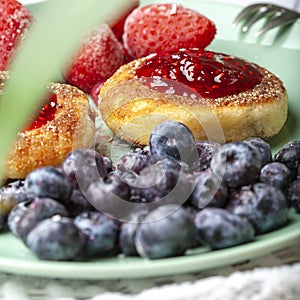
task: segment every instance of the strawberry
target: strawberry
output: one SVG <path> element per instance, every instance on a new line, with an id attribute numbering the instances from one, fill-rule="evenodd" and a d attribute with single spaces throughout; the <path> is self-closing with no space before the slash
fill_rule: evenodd
<path id="1" fill-rule="evenodd" d="M 155 52 L 160 53 L 171 51 L 175 51 L 181 48 L 198 48 L 203 49 L 211 43 L 216 33 L 216 28 L 214 23 L 206 17 L 196 11 L 177 4 L 149 4 L 151 5 L 142 6 L 134 10 L 127 18 L 124 27 L 124 33 L 123 38 L 125 47 L 132 56 L 139 58 Z"/>
<path id="2" fill-rule="evenodd" d="M 24 6 L 16 0 L 0 0 L 0 71 L 7 70 L 11 61 L 13 55 L 17 48 L 18 44 L 22 41 L 25 36 L 29 26 L 31 22 L 32 17 L 30 11 Z"/>
<path id="3" fill-rule="evenodd" d="M 117 19 L 114 19 L 109 22 L 109 25 L 115 35 L 120 42 L 122 43 L 122 38 L 124 31 L 124 25 L 127 18 L 131 13 L 133 10 L 139 6 L 139 0 L 126 0 L 132 2 L 130 7 L 122 16 Z"/>
<path id="4" fill-rule="evenodd" d="M 100 91 L 104 83 L 104 81 L 100 81 L 102 82 L 98 82 L 92 89 L 91 88 L 90 95 L 95 104 L 98 105 L 98 100 Z"/>
<path id="5" fill-rule="evenodd" d="M 123 43 L 124 25 L 127 18 L 132 12 L 135 9 L 139 6 L 140 2 L 139 0 L 126 0 L 132 2 L 130 7 L 122 16 L 117 19 L 113 19 L 109 21 L 109 25 L 116 37 L 122 45 L 123 46 L 124 56 L 124 63 L 128 63 L 134 59 L 128 52 L 126 48 L 124 47 Z"/>
<path id="6" fill-rule="evenodd" d="M 82 43 L 78 51 L 71 60 L 71 62 L 64 75 L 65 81 L 83 90 L 84 92 L 89 93 L 94 86 L 99 82 L 104 81 L 110 77 L 123 63 L 124 59 L 124 55 L 122 46 L 113 33 L 107 24 L 103 24 L 92 31 Z"/>

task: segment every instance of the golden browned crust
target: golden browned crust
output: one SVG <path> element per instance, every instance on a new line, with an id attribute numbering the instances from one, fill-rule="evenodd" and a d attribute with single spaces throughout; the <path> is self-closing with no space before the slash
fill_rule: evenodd
<path id="1" fill-rule="evenodd" d="M 90 147 L 94 141 L 95 127 L 94 118 L 95 120 L 95 112 L 92 110 L 87 97 L 84 93 L 75 87 L 65 84 L 53 83 L 47 89 L 57 96 L 57 106 L 55 118 L 44 125 L 38 128 L 18 133 L 17 139 L 10 150 L 4 166 L 4 171 L 6 178 L 23 178 L 31 171 L 39 167 L 48 166 L 59 166 L 68 153 L 74 149 L 84 147 Z"/>
<path id="2" fill-rule="evenodd" d="M 225 142 L 241 140 L 254 136 L 266 139 L 276 135 L 284 125 L 287 117 L 287 103 L 288 99 L 286 90 L 280 79 L 263 67 L 255 65 L 263 75 L 262 81 L 251 89 L 232 96 L 216 98 L 195 98 L 162 93 L 148 88 L 135 74 L 136 69 L 145 58 L 141 58 L 123 66 L 105 83 L 100 92 L 99 107 L 103 119 L 111 130 L 118 136 L 132 143 L 144 145 L 148 144 L 149 135 L 157 124 L 167 119 L 177 120 L 187 125 L 192 131 L 196 140 L 208 139 L 219 142 Z"/>

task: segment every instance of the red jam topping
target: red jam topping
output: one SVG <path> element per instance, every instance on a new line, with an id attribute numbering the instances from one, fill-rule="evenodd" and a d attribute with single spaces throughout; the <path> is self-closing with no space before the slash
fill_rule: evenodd
<path id="1" fill-rule="evenodd" d="M 31 121 L 33 121 L 26 129 L 27 131 L 39 128 L 44 125 L 53 120 L 55 117 L 57 106 L 57 97 L 55 94 L 51 94 L 48 99 L 47 103 L 43 106 L 39 113 L 39 114 L 36 118 Z"/>
<path id="2" fill-rule="evenodd" d="M 136 75 L 143 80 L 147 86 L 158 91 L 176 95 L 197 97 L 214 98 L 223 97 L 235 94 L 251 89 L 257 84 L 261 82 L 262 74 L 257 70 L 256 66 L 239 58 L 220 53 L 205 51 L 198 49 L 183 49 L 174 53 L 170 53 L 159 56 L 156 54 L 142 64 L 136 71 Z M 182 89 L 183 84 L 189 89 Z M 174 83 L 180 81 L 181 85 Z"/>

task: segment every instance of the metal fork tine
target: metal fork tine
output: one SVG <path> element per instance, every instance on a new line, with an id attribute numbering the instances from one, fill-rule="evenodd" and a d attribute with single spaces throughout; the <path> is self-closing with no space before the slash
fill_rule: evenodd
<path id="1" fill-rule="evenodd" d="M 247 32 L 252 25 L 261 19 L 270 15 L 274 14 L 275 13 L 271 10 L 267 6 L 265 7 L 261 7 L 261 8 L 257 14 L 256 14 L 251 18 L 243 25 L 242 30 L 243 32 Z"/>
<path id="2" fill-rule="evenodd" d="M 282 14 L 283 15 L 278 16 L 271 20 L 259 30 L 255 33 L 256 37 L 257 37 L 263 34 L 269 30 L 274 28 L 278 26 L 283 26 L 292 23 L 299 18 L 299 15 L 295 14 L 294 16 Z"/>
<path id="3" fill-rule="evenodd" d="M 288 9 L 274 4 L 266 3 L 256 3 L 258 4 L 251 5 L 241 10 L 241 11 L 236 17 L 232 24 L 233 29 L 235 29 L 239 23 L 243 22 L 242 32 L 247 32 L 251 26 L 259 20 L 265 17 L 270 17 L 268 21 L 260 30 L 256 32 L 255 36 L 259 36 L 272 29 L 279 26 L 284 26 L 291 23 L 295 22 L 300 16 L 300 15 L 297 11 Z"/>
<path id="4" fill-rule="evenodd" d="M 253 4 L 255 5 L 251 5 L 242 10 L 237 16 L 233 22 L 232 25 L 233 28 L 236 28 L 239 23 L 248 16 L 254 14 L 259 10 L 260 6 L 261 5 Z"/>

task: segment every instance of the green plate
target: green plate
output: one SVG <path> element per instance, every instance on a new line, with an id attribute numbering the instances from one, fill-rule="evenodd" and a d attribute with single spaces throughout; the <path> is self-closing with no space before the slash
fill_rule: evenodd
<path id="1" fill-rule="evenodd" d="M 230 248 L 216 251 L 212 251 L 208 248 L 204 247 L 188 252 L 185 256 L 165 259 L 153 260 L 138 258 L 117 257 L 86 262 L 52 262 L 39 260 L 23 245 L 21 241 L 9 233 L 0 234 L 0 271 L 11 273 L 46 277 L 88 279 L 136 278 L 177 274 L 203 270 L 228 265 L 264 255 L 296 243 L 300 241 L 300 215 L 291 212 L 291 222 L 283 228 L 264 235 L 257 236 L 253 242 Z M 241 7 L 194 0 L 192 1 L 180 1 L 185 5 L 195 9 L 215 21 L 218 31 L 216 38 L 209 48 L 213 50 L 240 56 L 253 61 L 267 68 L 279 76 L 286 86 L 289 96 L 289 115 L 287 123 L 279 134 L 271 140 L 272 149 L 274 153 L 286 143 L 291 140 L 300 140 L 300 107 L 299 86 L 300 70 L 299 66 L 300 60 L 300 22 L 282 31 L 274 30 L 260 39 L 256 39 L 253 34 L 255 27 L 246 35 L 242 35 L 237 31 L 232 31 L 231 22 Z M 28 6 L 38 16 L 38 11 L 41 4 L 36 4 Z M 145 3 L 161 2 L 163 1 L 141 1 Z"/>
<path id="2" fill-rule="evenodd" d="M 288 246 L 300 241 L 300 215 L 291 213 L 291 221 L 288 226 L 270 233 L 262 235 L 256 237 L 255 241 L 247 244 L 221 250 L 212 251 L 206 247 L 197 248 L 180 257 L 152 260 L 145 259 L 137 257 L 121 257 L 101 259 L 87 262 L 58 262 L 42 261 L 38 259 L 24 246 L 21 241 L 8 233 L 1 236 L 0 243 L 0 271 L 19 274 L 44 277 L 83 279 L 106 279 L 129 278 L 138 278 L 179 274 L 208 269 L 236 263 L 253 258 L 268 254 L 274 251 L 288 247 Z"/>

